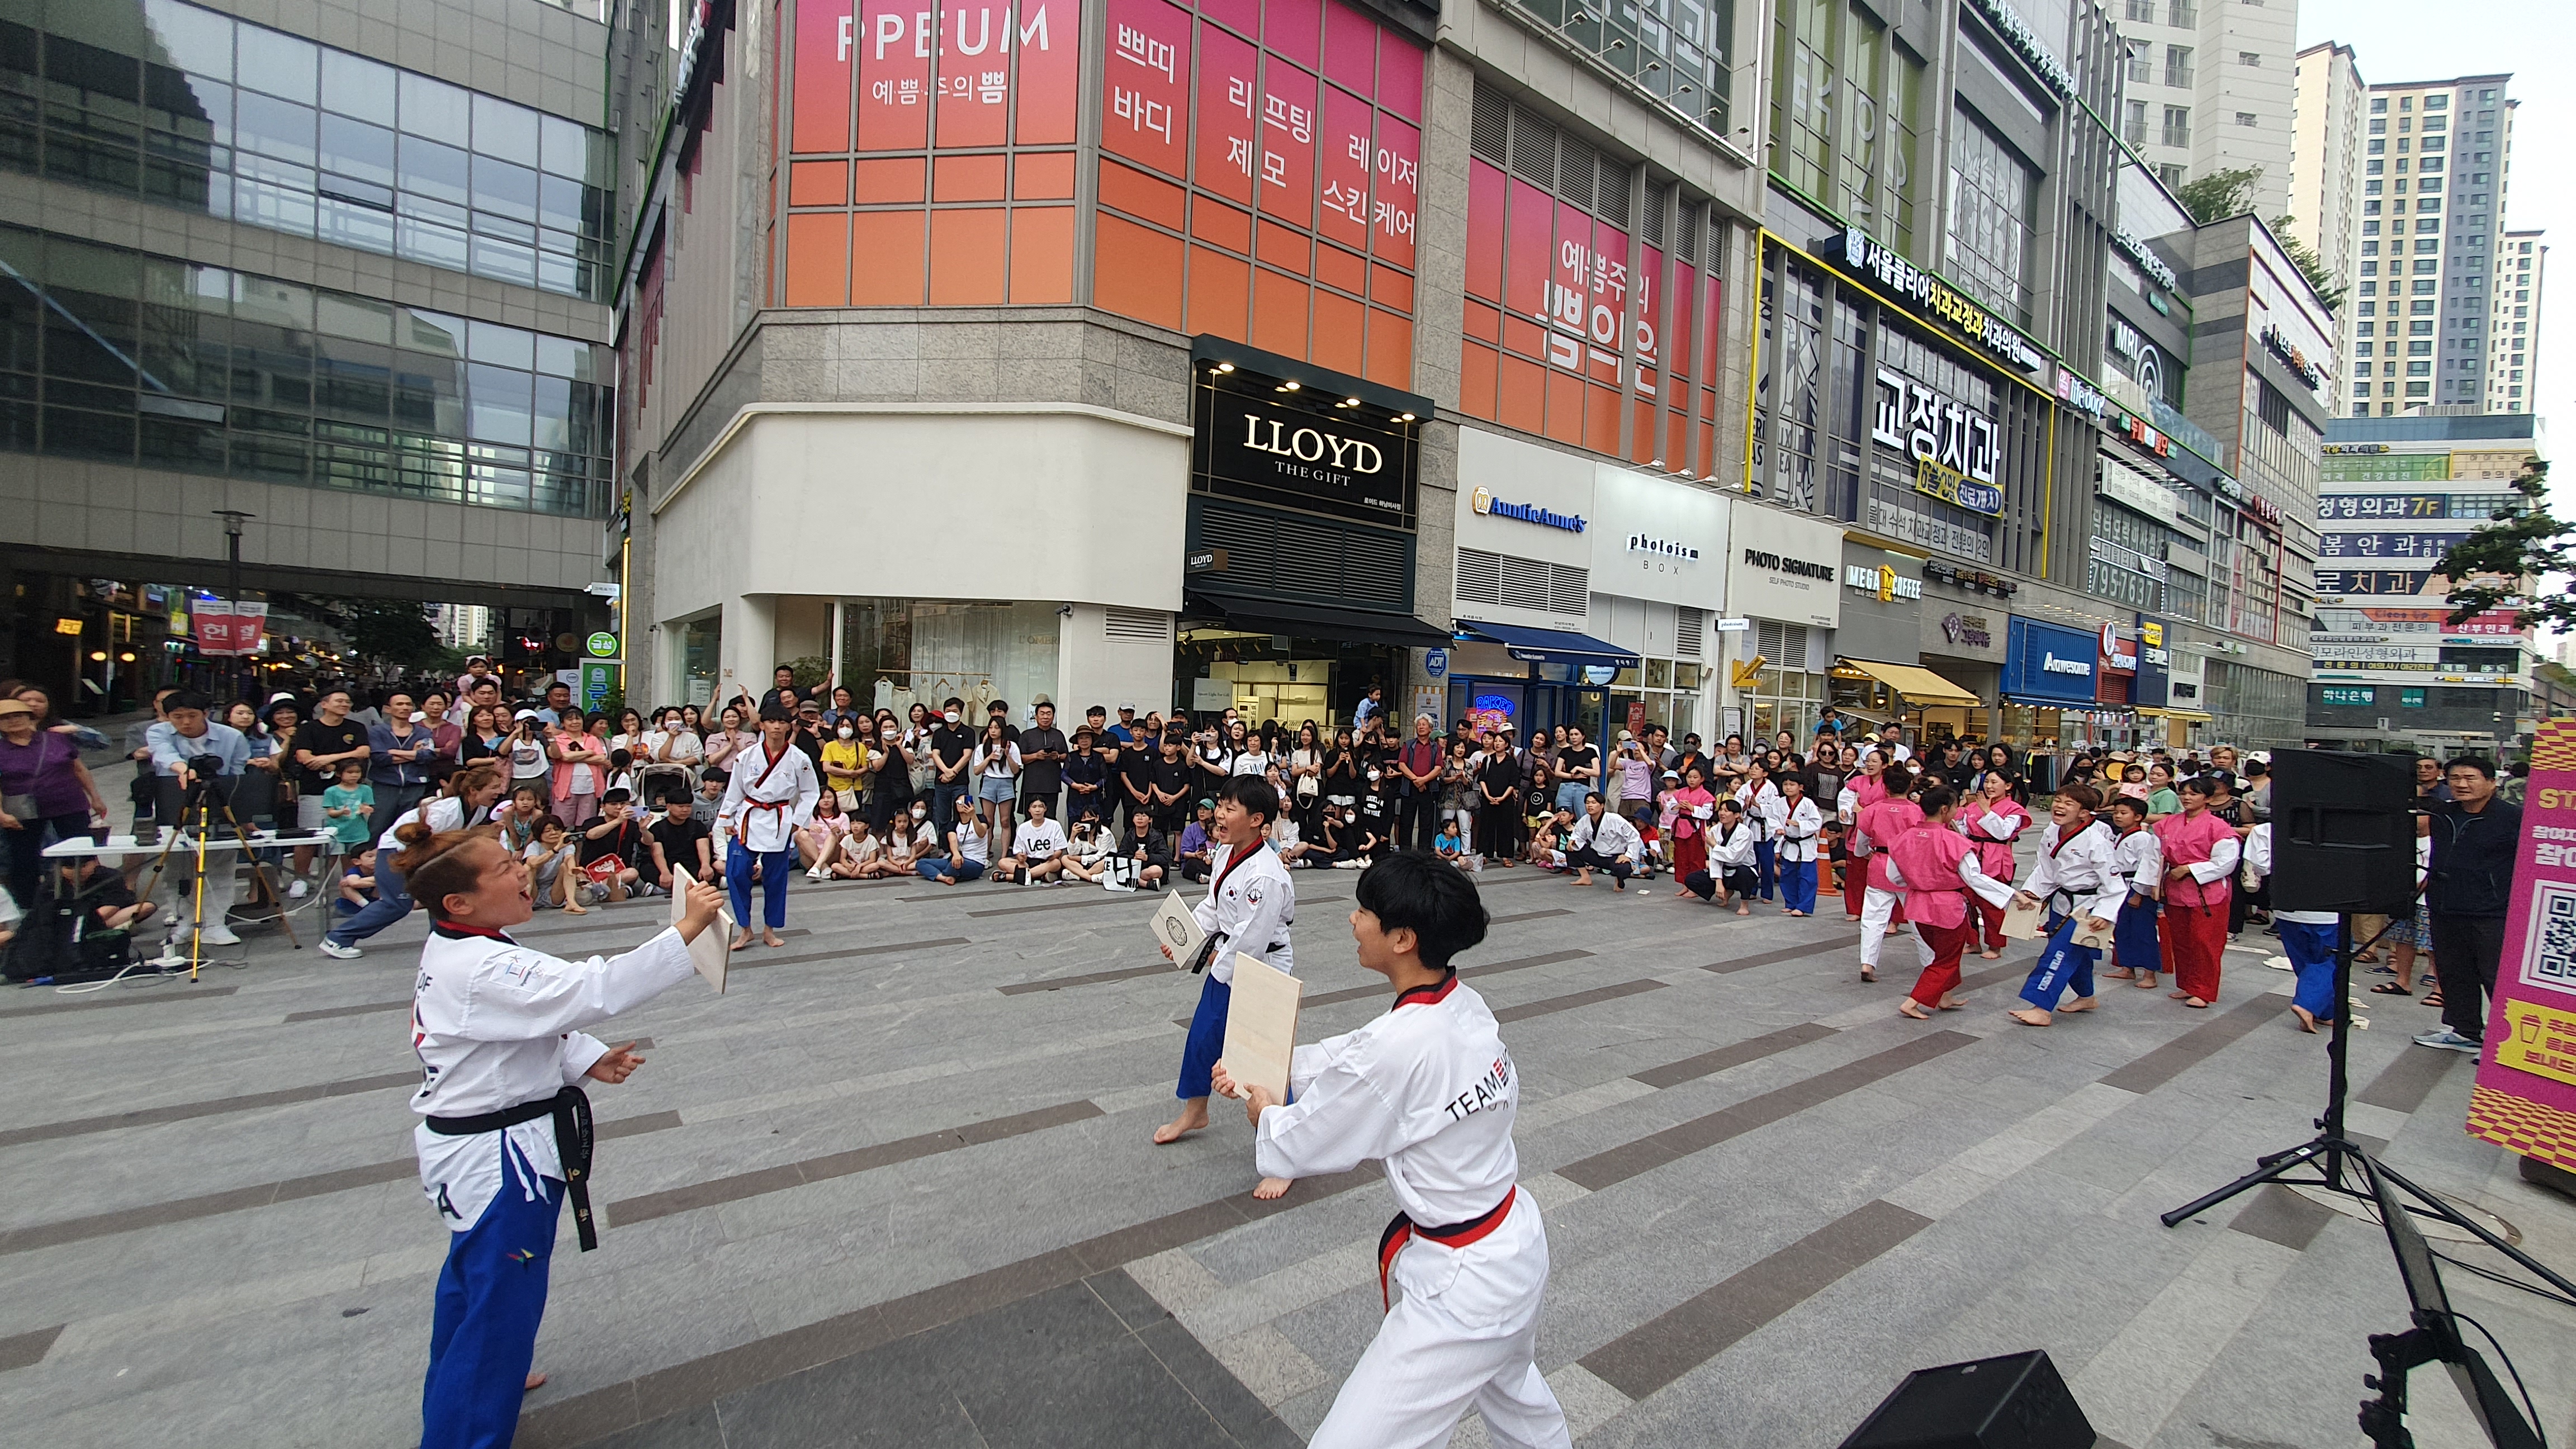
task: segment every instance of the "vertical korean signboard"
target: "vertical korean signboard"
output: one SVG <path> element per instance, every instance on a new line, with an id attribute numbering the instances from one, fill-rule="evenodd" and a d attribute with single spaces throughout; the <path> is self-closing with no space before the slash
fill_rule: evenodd
<path id="1" fill-rule="evenodd" d="M 2553 720 L 2538 727 L 2499 968 L 2467 1125 L 2473 1135 L 2564 1169 L 2576 1172 L 2576 720 Z"/>
<path id="2" fill-rule="evenodd" d="M 1180 330 L 1232 339 L 1398 387 L 1411 385 L 1414 236 L 1425 54 L 1416 43 L 1341 0 L 1108 0 L 1093 301 L 1104 309 Z"/>

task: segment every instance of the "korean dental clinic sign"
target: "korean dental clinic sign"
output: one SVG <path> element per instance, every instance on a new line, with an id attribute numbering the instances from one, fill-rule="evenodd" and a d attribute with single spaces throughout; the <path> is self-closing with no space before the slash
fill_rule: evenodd
<path id="1" fill-rule="evenodd" d="M 2000 693 L 2014 702 L 2089 708 L 2095 704 L 2100 638 L 2094 633 L 2047 624 L 2016 615 L 2009 617 L 2006 655 L 2001 675 Z"/>

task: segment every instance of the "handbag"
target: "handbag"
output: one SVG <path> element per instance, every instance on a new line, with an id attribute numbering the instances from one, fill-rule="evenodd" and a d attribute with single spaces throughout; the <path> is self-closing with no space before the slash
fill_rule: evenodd
<path id="1" fill-rule="evenodd" d="M 861 791 L 851 788 L 842 788 L 835 791 L 836 800 L 843 812 L 856 815 L 862 808 Z"/>

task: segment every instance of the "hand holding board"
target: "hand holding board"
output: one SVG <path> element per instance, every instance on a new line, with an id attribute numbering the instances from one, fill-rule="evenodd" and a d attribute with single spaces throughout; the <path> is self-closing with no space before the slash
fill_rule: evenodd
<path id="1" fill-rule="evenodd" d="M 729 909 L 720 909 L 717 921 L 699 934 L 689 945 L 690 955 L 697 971 L 711 983 L 721 995 L 725 989 L 732 937 L 737 928 Z M 671 899 L 671 923 L 676 927 L 687 914 L 687 890 L 694 880 L 684 868 L 673 865 L 674 889 Z"/>
<path id="2" fill-rule="evenodd" d="M 1177 890 L 1172 890 L 1158 906 L 1151 920 L 1151 932 L 1177 968 L 1187 972 L 1193 969 L 1206 938 L 1192 911 Z"/>
<path id="3" fill-rule="evenodd" d="M 1287 1101 L 1290 1060 L 1295 1046 L 1297 1020 L 1302 994 L 1303 982 L 1249 953 L 1236 953 L 1233 959 L 1233 974 L 1222 1059 L 1229 1077 L 1242 1088 L 1261 1087 L 1278 1103 Z"/>
<path id="4" fill-rule="evenodd" d="M 2039 939 L 2043 934 L 2046 914 L 2044 905 L 2035 903 L 2026 907 L 2017 899 L 2007 906 L 2001 931 L 2008 939 L 2025 940 Z"/>

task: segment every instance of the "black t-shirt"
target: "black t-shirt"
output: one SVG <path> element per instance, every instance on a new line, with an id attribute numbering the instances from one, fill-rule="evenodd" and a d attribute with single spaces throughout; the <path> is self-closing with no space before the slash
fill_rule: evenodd
<path id="1" fill-rule="evenodd" d="M 78 902 L 82 907 L 92 910 L 116 910 L 136 904 L 138 898 L 118 870 L 102 867 L 79 879 L 76 888 Z"/>
<path id="2" fill-rule="evenodd" d="M 665 817 L 648 828 L 651 837 L 659 846 L 667 863 L 674 867 L 688 870 L 694 876 L 701 874 L 696 842 L 711 838 L 711 829 L 707 821 L 697 817 L 693 808 L 692 818 L 684 822 Z"/>
<path id="3" fill-rule="evenodd" d="M 1025 759 L 1032 752 L 1063 752 L 1070 748 L 1061 730 L 1034 727 L 1019 733 L 1017 742 L 1024 756 L 1024 766 L 1021 787 L 1025 794 L 1052 796 L 1062 784 L 1065 762 L 1052 760 L 1041 761 Z"/>
<path id="4" fill-rule="evenodd" d="M 976 738 L 961 728 L 943 723 L 931 732 L 930 745 L 935 754 L 933 783 L 964 786 L 971 783 L 970 770 L 963 770 L 952 780 L 946 778 L 944 772 L 951 761 L 971 761 Z"/>
<path id="5" fill-rule="evenodd" d="M 791 733 L 791 742 L 808 756 L 818 780 L 822 778 L 821 756 L 823 741 L 818 735 L 808 732 L 801 727 Z"/>
<path id="6" fill-rule="evenodd" d="M 635 865 L 643 856 L 644 829 L 631 813 L 618 822 L 615 830 L 594 838 L 587 831 L 607 822 L 604 815 L 585 822 L 577 850 L 577 863 L 586 866 L 613 855 L 629 865 Z"/>
<path id="7" fill-rule="evenodd" d="M 1522 783 L 1519 763 L 1512 753 L 1504 753 L 1487 757 L 1479 772 L 1479 783 L 1482 789 L 1500 797 L 1508 797 L 1510 793 L 1519 789 Z"/>
<path id="8" fill-rule="evenodd" d="M 1598 748 L 1587 744 L 1582 746 L 1570 746 L 1559 752 L 1557 767 L 1561 772 L 1573 774 L 1596 764 L 1599 758 Z M 1601 782 L 1597 776 L 1592 778 L 1578 780 L 1586 790 L 1599 790 Z"/>
<path id="9" fill-rule="evenodd" d="M 307 719 L 296 727 L 292 747 L 296 752 L 324 756 L 342 754 L 368 743 L 366 727 L 345 716 L 338 725 L 325 724 L 318 719 Z M 295 769 L 295 779 L 301 791 L 314 796 L 336 782 L 337 765 L 325 766 L 317 772 L 298 763 Z"/>
<path id="10" fill-rule="evenodd" d="M 1372 789 L 1361 793 L 1358 804 L 1359 814 L 1363 823 L 1372 830 L 1377 829 L 1394 814 L 1389 796 L 1382 789 Z"/>
<path id="11" fill-rule="evenodd" d="M 1151 763 L 1150 781 L 1153 789 L 1162 794 L 1180 793 L 1185 801 L 1193 787 L 1194 766 L 1187 757 L 1177 760 L 1166 760 L 1157 756 Z"/>
<path id="12" fill-rule="evenodd" d="M 1117 771 L 1122 787 L 1118 792 L 1118 802 L 1123 811 L 1137 804 L 1136 795 L 1150 788 L 1153 778 L 1153 767 L 1159 763 L 1159 747 L 1148 747 L 1140 745 L 1123 746 L 1118 753 Z"/>

